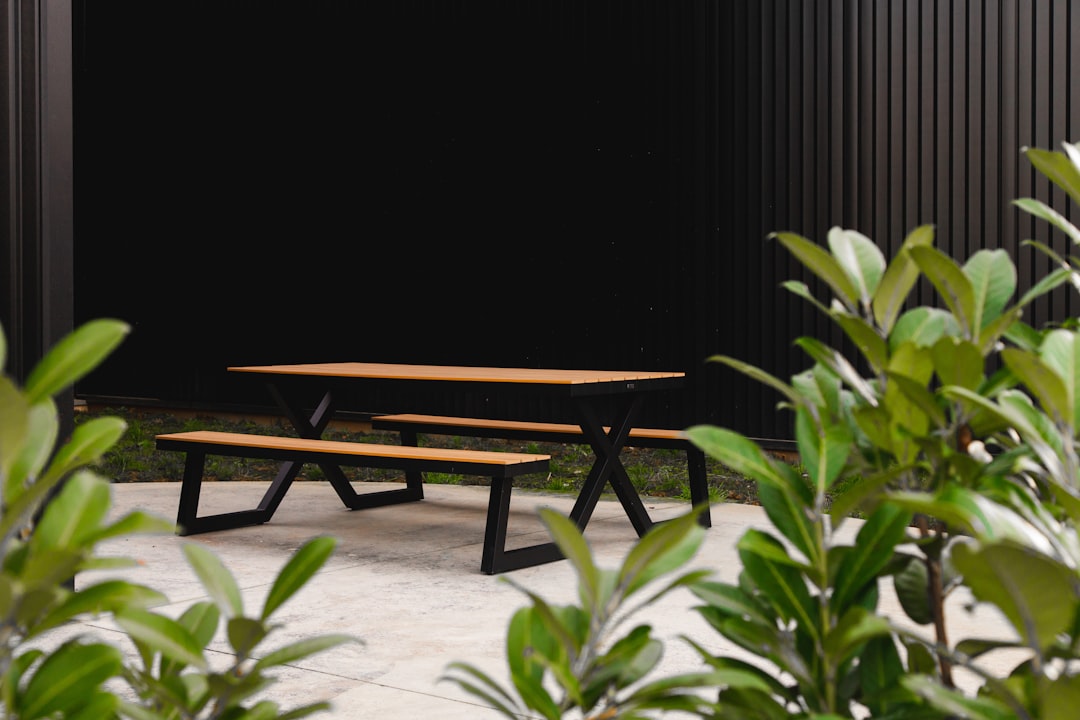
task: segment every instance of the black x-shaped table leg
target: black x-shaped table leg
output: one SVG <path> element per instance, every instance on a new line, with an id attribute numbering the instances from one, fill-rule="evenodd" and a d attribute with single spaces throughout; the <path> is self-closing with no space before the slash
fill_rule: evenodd
<path id="1" fill-rule="evenodd" d="M 640 404 L 640 396 L 634 395 L 621 400 L 616 419 L 606 433 L 593 405 L 588 398 L 579 398 L 577 403 L 581 418 L 581 426 L 586 440 L 596 455 L 596 460 L 572 510 L 570 517 L 582 531 L 587 525 L 605 486 L 609 482 L 639 536 L 643 535 L 654 525 L 636 490 L 633 486 L 620 459 L 620 453 L 627 440 Z"/>
<path id="2" fill-rule="evenodd" d="M 423 499 L 423 491 L 419 476 L 408 478 L 407 488 L 364 493 L 356 492 L 338 465 L 319 463 L 319 466 L 345 506 L 355 510 Z M 309 419 L 294 407 L 273 383 L 268 383 L 269 391 L 300 437 L 320 440 L 334 413 L 333 395 L 327 391 Z M 264 495 L 258 509 L 267 511 L 267 520 L 274 512 L 302 467 L 300 463 L 288 461 L 282 464 L 275 479 Z"/>

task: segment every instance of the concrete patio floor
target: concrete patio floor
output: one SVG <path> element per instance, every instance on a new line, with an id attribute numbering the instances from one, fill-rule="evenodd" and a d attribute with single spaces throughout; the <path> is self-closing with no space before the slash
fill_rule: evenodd
<path id="1" fill-rule="evenodd" d="M 180 552 L 184 543 L 200 543 L 216 553 L 239 581 L 249 614 L 258 611 L 274 577 L 294 550 L 315 535 L 330 534 L 340 541 L 328 564 L 274 616 L 283 626 L 266 641 L 267 648 L 330 632 L 348 632 L 363 642 L 338 647 L 276 672 L 277 681 L 264 695 L 286 708 L 326 699 L 333 707 L 315 718 L 428 718 L 475 720 L 503 717 L 440 676 L 451 661 L 473 663 L 501 681 L 506 681 L 505 632 L 512 613 L 528 601 L 522 593 L 498 576 L 483 575 L 479 569 L 488 491 L 485 487 L 426 485 L 425 501 L 353 512 L 344 508 L 328 484 L 297 481 L 269 524 L 194 536 L 150 535 L 114 539 L 102 547 L 104 554 L 136 558 L 140 564 L 132 569 L 79 575 L 76 589 L 99 577 L 124 577 L 162 591 L 171 601 L 161 611 L 175 616 L 206 595 Z M 678 636 L 687 634 L 714 652 L 746 657 L 706 625 L 692 608 L 699 603 L 689 592 L 681 589 L 636 618 L 652 623 L 666 647 L 660 674 L 701 668 L 696 654 Z M 749 527 L 769 527 L 761 507 L 720 503 L 712 508 L 713 525 L 690 567 L 711 569 L 717 579 L 734 580 L 740 568 L 733 546 Z M 600 566 L 616 567 L 638 539 L 618 502 L 602 499 L 585 533 Z M 569 513 L 573 498 L 518 491 L 514 495 L 510 525 L 511 547 L 548 539 L 536 511 L 544 505 Z M 141 509 L 173 520 L 179 497 L 179 483 L 113 484 L 114 514 Z M 569 562 L 561 561 L 505 574 L 555 604 L 576 599 L 576 577 Z M 1008 637 L 1008 630 L 992 608 L 963 609 L 968 598 L 953 597 L 949 613 L 951 641 L 966 637 Z M 265 483 L 207 483 L 201 505 L 216 512 L 255 506 Z M 127 638 L 104 618 L 57 630 L 44 644 L 78 631 L 92 633 L 131 651 Z M 654 520 L 677 516 L 689 508 L 684 501 L 648 500 L 646 505 Z M 883 595 L 882 610 L 898 620 L 903 617 L 889 587 Z M 998 656 L 989 670 L 1003 675 L 1016 659 Z M 211 647 L 227 660 L 228 644 L 217 640 Z M 844 524 L 849 533 L 858 529 L 855 521 Z M 971 677 L 960 675 L 959 681 L 970 686 Z"/>

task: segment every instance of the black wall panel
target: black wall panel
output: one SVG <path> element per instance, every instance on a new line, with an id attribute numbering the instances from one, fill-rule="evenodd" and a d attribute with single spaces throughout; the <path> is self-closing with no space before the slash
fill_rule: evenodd
<path id="1" fill-rule="evenodd" d="M 884 3 L 857 0 L 767 1 L 719 3 L 717 76 L 721 109 L 718 210 L 725 282 L 714 299 L 721 329 L 717 351 L 751 362 L 785 379 L 810 364 L 790 342 L 802 334 L 825 338 L 842 347 L 844 342 L 823 317 L 776 289 L 780 281 L 797 278 L 815 284 L 765 235 L 774 230 L 794 231 L 823 244 L 830 226 L 853 228 L 874 239 L 890 258 L 914 226 L 934 224 L 939 248 L 963 262 L 978 248 L 1006 248 L 1020 272 L 1021 292 L 1048 270 L 1045 257 L 1020 243 L 1032 237 L 1068 254 L 1066 239 L 1013 207 L 1013 199 L 1034 195 L 1076 219 L 1076 210 L 1034 170 L 1020 152 L 1025 145 L 1058 150 L 1062 141 L 1080 141 L 1078 38 L 1080 34 L 1080 5 L 1063 0 L 914 0 Z M 790 414 L 772 412 L 777 395 L 719 370 L 724 389 L 715 395 L 716 422 L 755 436 L 791 438 Z M 1063 287 L 1034 306 L 1026 319 L 1037 324 L 1078 314 L 1076 293 Z M 917 302 L 935 302 L 929 286 L 923 286 Z"/>
<path id="2" fill-rule="evenodd" d="M 1011 207 L 1013 198 L 1030 195 L 1065 203 L 1019 154 L 1025 144 L 1049 149 L 1079 137 L 1077 60 L 1080 14 L 1068 0 L 911 0 L 885 3 L 866 0 L 601 0 L 333 2 L 81 3 L 76 40 L 76 313 L 81 320 L 104 315 L 127 318 L 136 329 L 120 351 L 77 389 L 85 396 L 129 397 L 152 403 L 220 408 L 267 403 L 263 392 L 225 374 L 227 364 L 358 359 L 388 361 L 687 370 L 691 381 L 687 396 L 646 407 L 647 422 L 675 427 L 712 421 L 761 438 L 789 439 L 789 416 L 775 412 L 776 395 L 705 359 L 727 353 L 785 378 L 807 365 L 791 342 L 802 334 L 842 342 L 822 317 L 778 285 L 804 273 L 766 234 L 789 229 L 821 242 L 834 224 L 861 230 L 891 255 L 915 225 L 934 223 L 941 248 L 963 260 L 979 247 L 1004 247 L 1012 252 L 1025 284 L 1045 270 L 1045 260 L 1019 242 L 1031 236 L 1066 252 L 1065 242 Z M 518 415 L 508 398 L 414 398 L 388 387 L 354 398 L 368 412 L 415 409 Z M 1075 300 L 1064 289 L 1033 309 L 1032 321 L 1075 314 Z M 530 414 L 557 416 L 557 408 L 526 408 Z"/>

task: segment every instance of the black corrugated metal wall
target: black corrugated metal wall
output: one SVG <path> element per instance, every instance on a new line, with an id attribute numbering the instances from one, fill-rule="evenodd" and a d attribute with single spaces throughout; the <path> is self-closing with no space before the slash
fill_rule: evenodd
<path id="1" fill-rule="evenodd" d="M 726 282 L 713 297 L 721 327 L 718 350 L 787 377 L 808 364 L 790 342 L 802 334 L 840 340 L 820 314 L 776 287 L 783 279 L 806 278 L 777 244 L 762 239 L 770 230 L 796 231 L 822 244 L 831 225 L 857 229 L 875 240 L 890 258 L 909 231 L 920 224 L 935 224 L 939 248 L 964 261 L 980 247 L 1007 249 L 1015 260 L 1023 289 L 1048 270 L 1047 260 L 1020 242 L 1032 237 L 1068 253 L 1064 237 L 1012 207 L 1011 200 L 1034 195 L 1077 217 L 1062 194 L 1033 172 L 1020 150 L 1025 146 L 1060 149 L 1061 141 L 1080 141 L 1080 5 L 1066 0 L 917 0 L 885 3 L 855 0 L 747 1 L 719 3 L 718 29 L 720 238 Z M 723 371 L 719 423 L 762 437 L 790 438 L 789 415 L 773 413 L 774 395 Z M 1076 297 L 1063 288 L 1034 306 L 1028 321 L 1060 320 L 1077 312 Z M 919 302 L 932 302 L 924 287 Z"/>
<path id="2" fill-rule="evenodd" d="M 82 319 L 111 314 L 132 320 L 136 330 L 119 354 L 78 389 L 83 395 L 132 396 L 163 404 L 220 407 L 261 402 L 260 388 L 240 388 L 222 370 L 228 364 L 344 359 L 688 370 L 692 388 L 684 400 L 647 407 L 646 422 L 670 427 L 710 421 L 762 438 L 790 438 L 789 416 L 775 413 L 775 395 L 704 358 L 724 352 L 786 378 L 806 365 L 791 341 L 804 334 L 837 339 L 821 316 L 778 285 L 803 274 L 766 234 L 788 229 L 822 242 L 833 224 L 861 230 L 891 254 L 915 225 L 934 223 L 941 247 L 962 260 L 979 247 L 1009 248 L 1026 283 L 1046 269 L 1044 259 L 1018 243 L 1033 236 L 1065 252 L 1064 241 L 1011 208 L 1010 201 L 1025 194 L 1065 202 L 1031 171 L 1019 150 L 1079 138 L 1077 54 L 1080 50 L 1080 11 L 1067 1 L 864 0 L 547 0 L 304 4 L 226 1 L 207 8 L 124 2 L 77 2 L 76 113 L 76 314 Z M 378 393 L 357 400 L 365 409 L 518 414 L 498 399 L 436 399 Z M 1076 313 L 1065 290 L 1035 307 L 1033 321 Z M 156 373 L 139 371 L 152 357 Z"/>

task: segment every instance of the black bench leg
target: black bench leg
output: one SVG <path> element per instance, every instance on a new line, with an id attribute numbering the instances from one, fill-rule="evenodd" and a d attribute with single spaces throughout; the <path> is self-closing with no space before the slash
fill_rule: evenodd
<path id="1" fill-rule="evenodd" d="M 709 505 L 709 492 L 707 480 L 707 471 L 705 453 L 698 449 L 687 449 L 688 479 L 692 506 L 697 506 L 704 503 L 706 507 L 699 516 L 699 524 L 707 528 L 712 527 L 711 512 Z"/>
<path id="2" fill-rule="evenodd" d="M 486 574 L 493 574 L 546 563 L 561 560 L 563 556 L 556 543 L 546 543 L 510 550 L 505 549 L 512 484 L 512 480 L 495 477 L 491 482 L 481 566 L 481 571 Z"/>
<path id="3" fill-rule="evenodd" d="M 205 467 L 206 452 L 201 451 L 189 451 L 186 456 L 185 467 L 177 518 L 177 533 L 182 536 L 259 524 L 267 522 L 274 511 L 262 508 L 198 517 L 199 500 Z"/>
<path id="4" fill-rule="evenodd" d="M 410 470 L 406 472 L 406 484 L 408 489 L 418 494 L 417 499 L 423 499 L 423 480 L 421 471 Z M 411 430 L 403 429 L 399 432 L 401 444 L 414 447 L 419 447 L 419 441 L 418 434 Z"/>
<path id="5" fill-rule="evenodd" d="M 274 480 L 265 493 L 258 507 L 260 511 L 267 513 L 267 521 L 273 515 L 303 465 L 298 462 L 285 462 L 281 466 Z"/>
<path id="6" fill-rule="evenodd" d="M 177 523 L 181 534 L 188 534 L 189 529 L 196 524 L 205 459 L 205 453 L 192 451 L 187 453 L 185 460 L 185 469 L 181 489 L 181 493 L 177 517 Z"/>

